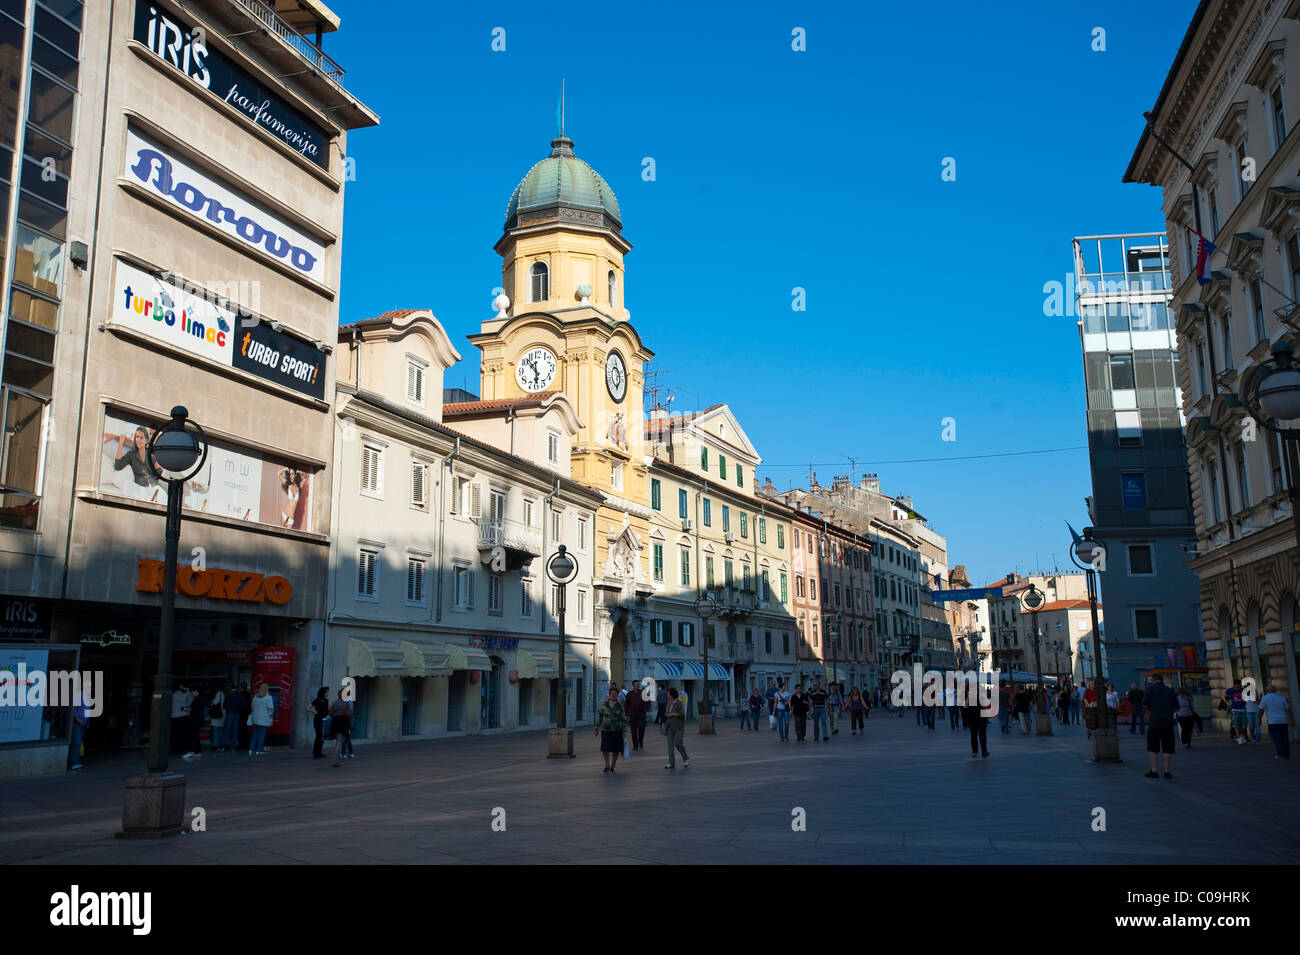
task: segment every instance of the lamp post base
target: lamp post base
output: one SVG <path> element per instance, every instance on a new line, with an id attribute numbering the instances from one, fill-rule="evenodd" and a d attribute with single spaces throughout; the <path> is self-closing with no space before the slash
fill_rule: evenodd
<path id="1" fill-rule="evenodd" d="M 163 838 L 181 834 L 185 817 L 186 780 L 183 775 L 165 772 L 127 778 L 123 812 L 123 829 L 115 834 L 117 838 Z"/>
<path id="2" fill-rule="evenodd" d="M 1039 713 L 1035 713 L 1035 736 L 1053 736 L 1052 719 L 1050 714 Z"/>
<path id="3" fill-rule="evenodd" d="M 1117 763 L 1121 762 L 1118 751 L 1118 738 L 1115 729 L 1093 730 L 1090 738 L 1092 757 L 1092 762 L 1103 763 Z"/>
<path id="4" fill-rule="evenodd" d="M 698 734 L 716 734 L 714 722 L 715 718 L 713 714 L 701 714 L 698 718 Z"/>
<path id="5" fill-rule="evenodd" d="M 548 732 L 548 758 L 574 758 L 573 737 L 573 730 L 566 728 L 551 728 Z"/>

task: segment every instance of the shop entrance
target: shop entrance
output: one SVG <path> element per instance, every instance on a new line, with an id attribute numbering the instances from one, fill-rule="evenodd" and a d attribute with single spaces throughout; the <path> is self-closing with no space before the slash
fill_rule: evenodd
<path id="1" fill-rule="evenodd" d="M 422 731 L 423 693 L 423 678 L 416 678 L 404 677 L 401 681 L 402 706 L 401 715 L 401 735 L 419 735 Z"/>
<path id="2" fill-rule="evenodd" d="M 465 704 L 467 671 L 459 670 L 453 673 L 449 679 L 448 688 L 447 713 L 447 732 L 464 731 Z"/>
<path id="3" fill-rule="evenodd" d="M 481 711 L 480 730 L 492 729 L 500 727 L 500 687 L 503 662 L 497 658 L 491 657 L 492 666 L 490 671 L 482 673 L 480 684 L 480 699 Z"/>

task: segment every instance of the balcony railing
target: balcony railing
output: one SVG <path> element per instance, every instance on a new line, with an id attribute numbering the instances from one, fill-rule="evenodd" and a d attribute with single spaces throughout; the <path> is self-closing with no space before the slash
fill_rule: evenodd
<path id="1" fill-rule="evenodd" d="M 251 16 L 263 23 L 266 28 L 294 48 L 296 52 L 314 68 L 341 86 L 344 70 L 321 50 L 284 20 L 275 11 L 259 0 L 233 0 L 233 2 Z"/>
<path id="2" fill-rule="evenodd" d="M 718 616 L 731 617 L 748 615 L 756 610 L 758 605 L 757 594 L 753 589 L 732 586 L 713 587 L 705 591 L 713 598 Z"/>
<path id="3" fill-rule="evenodd" d="M 481 551 L 499 547 L 528 554 L 538 558 L 542 554 L 541 530 L 520 522 L 506 519 L 498 520 L 481 520 L 478 525 L 478 546 Z"/>

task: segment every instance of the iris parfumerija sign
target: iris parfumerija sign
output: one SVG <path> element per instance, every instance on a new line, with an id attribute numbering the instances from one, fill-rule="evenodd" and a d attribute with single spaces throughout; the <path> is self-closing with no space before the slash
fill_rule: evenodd
<path id="1" fill-rule="evenodd" d="M 210 222 L 223 232 L 259 249 L 288 264 L 295 270 L 319 282 L 324 282 L 324 245 L 300 232 L 258 205 L 174 156 L 128 127 L 124 178 L 162 197 L 169 203 Z"/>
<path id="2" fill-rule="evenodd" d="M 275 95 L 220 53 L 208 50 L 203 38 L 204 34 L 165 12 L 147 0 L 137 0 L 133 39 L 144 44 L 153 54 L 182 72 L 198 85 L 213 92 L 226 102 L 320 167 L 328 169 L 330 135 Z"/>

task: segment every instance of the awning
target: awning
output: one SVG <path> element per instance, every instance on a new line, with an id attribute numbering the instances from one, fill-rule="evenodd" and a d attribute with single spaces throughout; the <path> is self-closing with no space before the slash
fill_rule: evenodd
<path id="1" fill-rule="evenodd" d="M 683 669 L 682 664 L 674 661 L 655 660 L 654 665 L 656 678 L 661 679 L 670 680 L 681 679 L 683 675 Z"/>
<path id="2" fill-rule="evenodd" d="M 538 672 L 540 676 L 550 679 L 557 679 L 559 670 L 558 653 L 547 653 L 539 652 L 531 654 L 537 661 Z M 565 668 L 569 675 L 582 676 L 584 671 L 582 661 L 571 654 L 566 653 Z"/>
<path id="3" fill-rule="evenodd" d="M 689 679 L 703 679 L 705 672 L 703 663 L 691 661 L 682 663 L 685 677 Z M 714 662 L 709 662 L 710 680 L 730 680 L 730 674 L 725 666 Z"/>
<path id="4" fill-rule="evenodd" d="M 446 648 L 448 655 L 447 665 L 453 670 L 469 670 L 490 671 L 492 667 L 491 660 L 485 652 L 478 648 L 453 644 L 447 644 Z"/>
<path id="5" fill-rule="evenodd" d="M 725 666 L 715 663 L 710 662 L 709 667 L 712 680 L 730 680 L 730 674 Z"/>
<path id="6" fill-rule="evenodd" d="M 404 676 L 409 675 L 405 654 L 398 644 L 381 641 L 349 637 L 348 644 L 348 674 L 355 677 Z"/>
<path id="7" fill-rule="evenodd" d="M 536 679 L 539 675 L 539 669 L 538 662 L 532 654 L 523 649 L 517 649 L 516 654 L 516 668 L 519 679 Z"/>
<path id="8" fill-rule="evenodd" d="M 453 670 L 448 664 L 448 651 L 444 645 L 412 640 L 402 640 L 400 645 L 408 675 L 429 677 L 450 676 Z"/>

